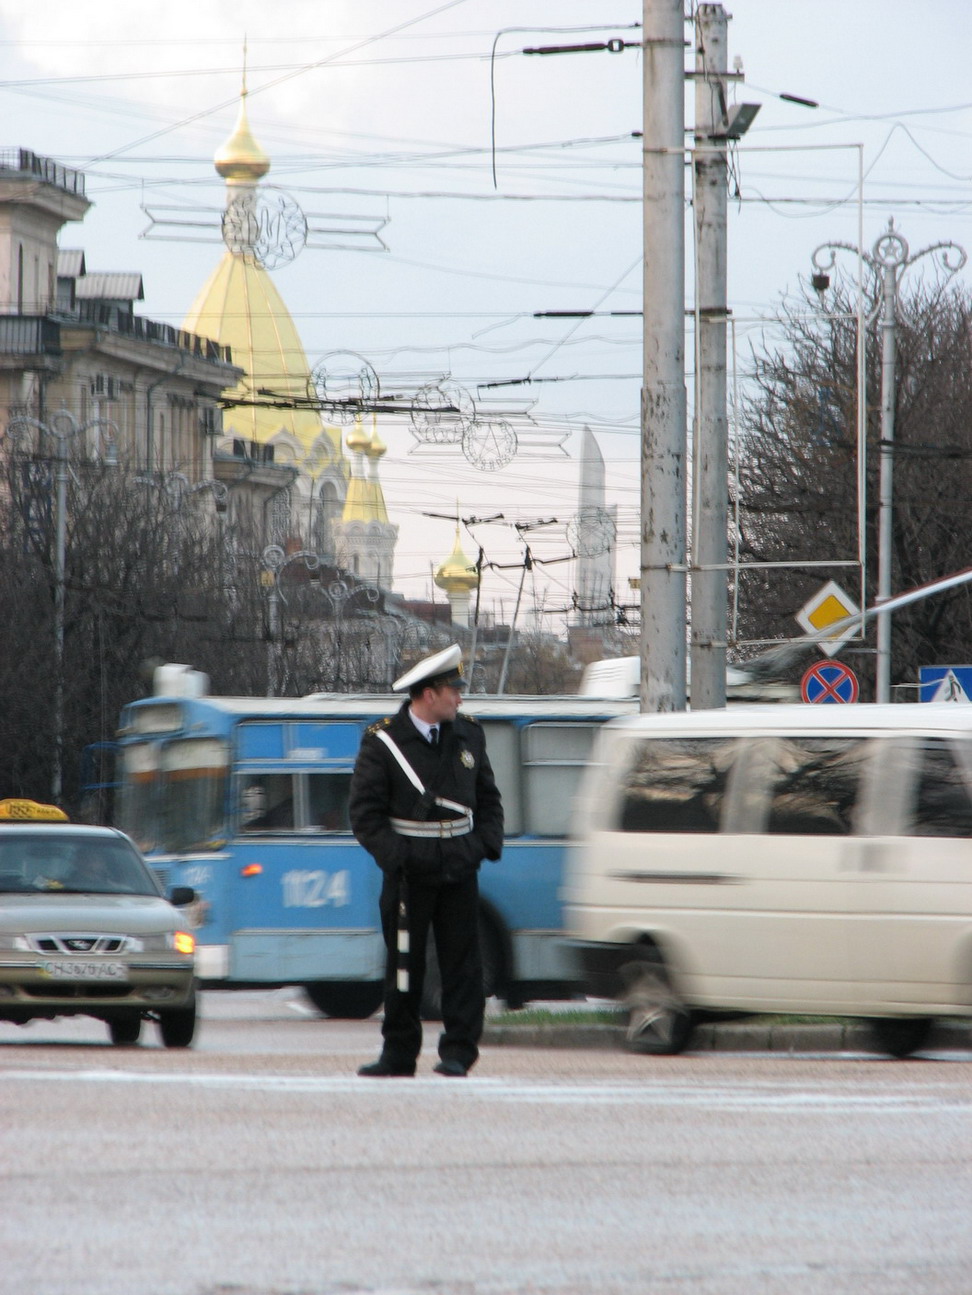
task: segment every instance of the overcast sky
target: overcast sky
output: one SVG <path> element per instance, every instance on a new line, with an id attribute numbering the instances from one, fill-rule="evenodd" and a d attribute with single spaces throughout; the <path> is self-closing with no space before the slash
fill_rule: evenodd
<path id="1" fill-rule="evenodd" d="M 535 318 L 535 312 L 562 310 L 637 311 L 641 293 L 640 130 L 642 64 L 639 52 L 523 56 L 524 47 L 639 36 L 640 0 L 274 0 L 169 0 L 164 7 L 111 0 L 6 0 L 0 11 L 0 86 L 6 146 L 24 146 L 86 170 L 93 208 L 82 225 L 65 229 L 61 246 L 84 246 L 89 270 L 139 270 L 145 277 L 145 315 L 178 324 L 221 251 L 220 244 L 145 239 L 146 207 L 219 208 L 224 194 L 211 157 L 235 124 L 244 35 L 249 43 L 249 122 L 274 165 L 268 179 L 332 230 L 348 226 L 348 217 L 385 218 L 386 253 L 308 249 L 274 277 L 299 326 L 311 364 L 344 351 L 366 357 L 386 392 L 408 391 L 449 374 L 489 417 L 511 416 L 522 447 L 513 463 L 495 474 L 476 471 L 454 448 L 435 460 L 417 453 L 407 420 L 384 424 L 383 482 L 392 519 L 401 526 L 396 584 L 418 595 L 453 544 L 451 525 L 421 518 L 423 511 L 503 512 L 510 523 L 556 518 L 558 524 L 530 533 L 536 554 L 550 558 L 567 553 L 565 527 L 577 508 L 577 465 L 555 445 L 575 453 L 585 424 L 595 431 L 608 464 L 609 500 L 620 509 L 619 588 L 637 569 L 639 320 L 614 314 L 583 321 Z M 809 271 L 813 248 L 830 240 L 857 242 L 857 167 L 864 169 L 863 241 L 869 248 L 892 215 L 914 250 L 946 238 L 972 247 L 972 100 L 968 0 L 735 0 L 728 49 L 742 60 L 747 82 L 732 93 L 763 108 L 736 156 L 730 220 L 730 293 L 742 374 L 750 342 Z M 490 560 L 515 564 L 523 553 L 513 526 L 482 526 L 475 533 Z M 484 596 L 511 609 L 519 573 L 492 572 Z M 574 581 L 571 566 L 549 566 L 549 605 L 565 604 Z M 815 111 L 783 101 L 780 92 L 814 99 Z"/>

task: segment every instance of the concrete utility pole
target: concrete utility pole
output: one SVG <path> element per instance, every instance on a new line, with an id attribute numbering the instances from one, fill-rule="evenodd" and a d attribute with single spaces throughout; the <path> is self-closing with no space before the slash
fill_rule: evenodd
<path id="1" fill-rule="evenodd" d="M 686 398 L 684 376 L 684 76 L 683 0 L 643 0 L 644 72 L 643 153 L 644 242 L 644 343 L 641 403 L 641 710 L 657 712 L 683 710 L 686 703 L 686 580 L 685 501 Z"/>
<path id="2" fill-rule="evenodd" d="M 691 616 L 691 708 L 724 708 L 726 701 L 728 466 L 726 326 L 727 306 L 727 171 L 726 132 L 728 127 L 726 85 L 728 15 L 721 4 L 702 3 L 698 6 L 696 22 L 695 151 L 693 156 L 695 239 L 696 396 L 693 447 L 693 505 Z"/>

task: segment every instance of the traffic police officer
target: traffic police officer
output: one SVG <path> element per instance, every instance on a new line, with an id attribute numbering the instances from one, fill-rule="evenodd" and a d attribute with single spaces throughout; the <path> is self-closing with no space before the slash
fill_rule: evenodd
<path id="1" fill-rule="evenodd" d="M 484 1015 L 484 993 L 478 933 L 478 870 L 482 859 L 499 860 L 503 842 L 503 809 L 487 754 L 483 731 L 475 720 L 458 715 L 463 681 L 460 646 L 454 645 L 420 662 L 396 681 L 392 689 L 410 694 L 397 713 L 370 727 L 363 737 L 350 787 L 350 820 L 355 836 L 384 871 L 380 908 L 386 955 L 383 1049 L 377 1061 L 359 1068 L 360 1076 L 413 1076 L 423 1037 L 420 1013 L 428 932 L 433 933 L 442 982 L 443 1031 L 439 1040 L 437 1074 L 463 1077 L 477 1060 Z"/>

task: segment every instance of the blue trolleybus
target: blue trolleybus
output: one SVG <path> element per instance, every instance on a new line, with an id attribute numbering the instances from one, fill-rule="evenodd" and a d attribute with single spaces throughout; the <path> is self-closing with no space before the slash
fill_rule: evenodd
<path id="1" fill-rule="evenodd" d="M 126 706 L 120 722 L 117 823 L 136 840 L 164 884 L 190 886 L 198 896 L 187 917 L 196 925 L 198 974 L 205 985 L 226 987 L 302 985 L 317 1008 L 334 1017 L 358 1018 L 370 1015 L 381 1002 L 384 952 L 378 921 L 379 869 L 350 833 L 347 805 L 352 770 L 364 729 L 402 704 L 398 696 L 317 694 L 297 699 L 208 697 L 204 674 L 170 665 L 156 673 L 155 695 Z M 597 730 L 606 719 L 638 709 L 634 699 L 606 700 L 580 696 L 498 697 L 465 697 L 462 708 L 481 722 L 505 807 L 507 837 L 502 860 L 481 867 L 481 929 L 487 990 L 516 1006 L 536 997 L 564 997 L 578 991 L 577 974 L 562 937 L 563 915 L 560 890 L 567 830 L 576 788 Z M 430 963 L 426 1014 L 435 1014 L 438 973 Z"/>

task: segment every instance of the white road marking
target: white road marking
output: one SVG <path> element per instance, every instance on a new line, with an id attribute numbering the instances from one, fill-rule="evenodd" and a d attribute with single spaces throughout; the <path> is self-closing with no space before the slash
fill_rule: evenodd
<path id="1" fill-rule="evenodd" d="M 900 1112 L 972 1112 L 972 1094 L 959 1096 L 951 1085 L 937 1085 L 919 1090 L 904 1086 L 871 1091 L 817 1090 L 783 1084 L 744 1084 L 722 1087 L 673 1084 L 648 1080 L 643 1084 L 552 1084 L 538 1081 L 473 1078 L 459 1082 L 425 1075 L 402 1081 L 372 1081 L 353 1076 L 298 1076 L 170 1072 L 158 1073 L 116 1069 L 110 1070 L 0 1070 L 0 1083 L 84 1083 L 108 1085 L 182 1086 L 215 1090 L 292 1094 L 341 1094 L 371 1101 L 417 1099 L 425 1102 L 433 1093 L 436 1100 L 519 1103 L 553 1105 L 624 1105 L 766 1111 L 785 1110 L 849 1111 L 856 1114 Z"/>

